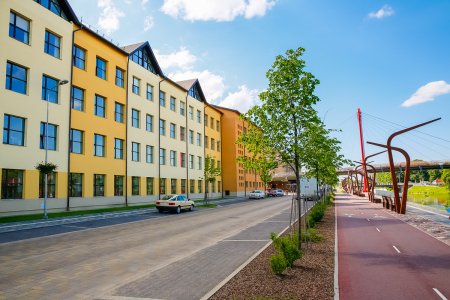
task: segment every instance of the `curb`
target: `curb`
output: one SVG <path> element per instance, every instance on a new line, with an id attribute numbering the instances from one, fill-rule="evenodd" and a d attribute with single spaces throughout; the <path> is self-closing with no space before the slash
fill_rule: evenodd
<path id="1" fill-rule="evenodd" d="M 337 204 L 335 201 L 335 263 L 334 282 L 334 300 L 339 300 L 339 292 L 338 273 L 338 241 L 337 222 Z"/>

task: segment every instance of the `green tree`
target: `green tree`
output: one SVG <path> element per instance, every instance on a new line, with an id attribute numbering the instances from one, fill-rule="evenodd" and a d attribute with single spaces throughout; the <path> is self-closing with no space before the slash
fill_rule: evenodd
<path id="1" fill-rule="evenodd" d="M 438 169 L 433 169 L 435 170 L 428 170 L 429 177 L 429 181 L 431 181 L 431 182 L 437 179 L 441 179 L 442 174 L 442 170 Z"/>
<path id="2" fill-rule="evenodd" d="M 205 180 L 205 193 L 204 198 L 206 206 L 208 203 L 208 199 L 207 195 L 208 191 L 209 183 L 213 183 L 216 181 L 216 177 L 221 175 L 222 173 L 220 166 L 215 167 L 215 160 L 209 155 L 207 155 L 205 159 L 204 173 L 204 177 L 200 179 Z"/>
<path id="3" fill-rule="evenodd" d="M 443 182 L 447 185 L 447 186 L 450 191 L 450 169 L 447 169 L 443 170 L 441 178 Z"/>

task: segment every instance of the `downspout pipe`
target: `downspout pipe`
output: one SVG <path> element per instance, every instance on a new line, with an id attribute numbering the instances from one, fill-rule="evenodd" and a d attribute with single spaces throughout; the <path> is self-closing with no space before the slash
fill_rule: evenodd
<path id="1" fill-rule="evenodd" d="M 127 207 L 128 205 L 128 149 L 129 144 L 128 146 L 129 140 L 128 135 L 129 127 L 128 125 L 129 107 L 128 101 L 129 97 L 129 90 L 128 86 L 129 82 L 129 62 L 130 58 L 128 55 L 127 62 L 127 72 L 126 93 L 126 138 L 125 165 L 125 187 L 126 185 L 125 192 L 125 203 Z"/>
<path id="2" fill-rule="evenodd" d="M 187 191 L 187 198 L 189 199 L 190 186 L 189 177 L 189 167 L 187 164 L 189 163 L 189 159 L 188 140 L 188 113 L 186 109 L 186 108 L 190 107 L 188 105 L 188 94 L 189 92 L 186 93 L 185 110 L 185 131 L 186 151 L 185 163 L 186 171 L 186 177 L 187 177 L 186 181 L 185 188 Z M 194 188 L 195 190 L 195 185 Z"/>
<path id="3" fill-rule="evenodd" d="M 161 82 L 165 81 L 168 78 L 163 75 L 161 75 L 163 78 L 163 80 L 159 81 L 158 94 L 159 92 L 158 105 L 158 121 L 159 127 L 158 125 L 159 130 L 158 135 L 158 148 L 159 158 L 158 167 L 159 165 L 158 172 L 158 176 L 159 182 L 158 184 L 159 192 L 158 191 L 159 198 L 157 199 L 161 199 L 161 185 L 160 187 L 161 179 L 161 166 L 160 159 L 161 139 L 161 133 L 160 135 L 161 126 L 160 121 L 161 105 L 160 100 L 161 102 Z"/>
<path id="4" fill-rule="evenodd" d="M 244 170 L 244 182 L 245 180 L 244 189 L 244 195 L 246 198 L 247 179 L 246 181 L 246 178 L 247 170 Z M 244 135 L 244 137 L 246 133 L 245 128 L 245 119 L 243 122 L 243 130 L 242 128 Z M 245 151 L 245 142 L 244 145 L 244 158 L 246 157 L 245 154 L 246 154 Z"/>
<path id="5" fill-rule="evenodd" d="M 74 47 L 74 36 L 76 31 L 82 30 L 83 26 L 81 22 L 80 28 L 76 30 L 73 31 L 72 36 L 72 52 L 71 67 L 70 86 L 71 84 L 70 94 L 69 115 L 69 137 L 68 158 L 68 166 L 67 193 L 67 198 L 66 211 L 70 211 L 70 169 L 71 147 L 70 135 L 71 129 L 71 114 L 72 108 L 73 86 L 73 71 L 74 65 L 73 67 Z"/>

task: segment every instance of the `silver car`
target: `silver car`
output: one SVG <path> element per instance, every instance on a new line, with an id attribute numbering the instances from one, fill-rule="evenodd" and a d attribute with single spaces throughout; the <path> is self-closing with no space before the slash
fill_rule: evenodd
<path id="1" fill-rule="evenodd" d="M 249 197 L 249 199 L 261 199 L 265 198 L 265 195 L 263 191 L 259 190 L 255 190 L 255 191 L 250 192 Z"/>

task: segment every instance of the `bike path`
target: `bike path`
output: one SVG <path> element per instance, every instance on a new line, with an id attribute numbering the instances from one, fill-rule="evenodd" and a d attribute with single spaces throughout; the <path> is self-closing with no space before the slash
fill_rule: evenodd
<path id="1" fill-rule="evenodd" d="M 450 299 L 449 277 L 450 273 L 450 247 L 438 240 L 407 224 L 370 204 L 367 199 L 345 194 L 336 195 L 339 267 L 339 295 L 342 300 L 355 299 Z"/>

